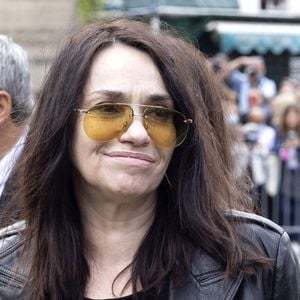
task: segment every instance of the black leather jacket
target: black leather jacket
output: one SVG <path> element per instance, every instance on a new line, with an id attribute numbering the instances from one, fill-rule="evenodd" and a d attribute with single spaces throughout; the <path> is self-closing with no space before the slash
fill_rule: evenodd
<path id="1" fill-rule="evenodd" d="M 258 269 L 256 275 L 248 278 L 242 271 L 233 279 L 224 280 L 224 272 L 218 263 L 208 253 L 202 253 L 195 257 L 193 264 L 192 271 L 184 285 L 179 288 L 174 288 L 171 283 L 169 291 L 169 300 L 228 300 L 232 299 L 255 300 L 270 299 L 293 300 L 300 299 L 300 277 L 299 264 L 291 248 L 289 238 L 282 228 L 267 219 L 251 214 L 235 211 L 231 215 L 238 219 L 244 220 L 244 222 L 237 221 L 238 228 L 243 232 L 274 261 L 273 268 L 266 270 Z M 20 234 L 25 227 L 24 221 L 13 225 L 0 231 L 0 299 L 24 299 L 21 293 L 22 287 L 26 279 L 26 273 L 23 268 L 18 265 L 17 259 L 21 250 L 23 242 Z"/>

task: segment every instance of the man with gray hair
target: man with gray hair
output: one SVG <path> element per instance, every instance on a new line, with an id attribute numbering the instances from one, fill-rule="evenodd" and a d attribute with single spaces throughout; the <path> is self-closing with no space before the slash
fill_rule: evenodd
<path id="1" fill-rule="evenodd" d="M 10 174 L 15 162 L 21 151 L 26 133 L 26 124 L 32 110 L 33 104 L 33 100 L 31 93 L 29 65 L 27 55 L 24 49 L 19 45 L 15 43 L 8 36 L 0 35 L 0 199 L 4 190 L 5 184 Z"/>

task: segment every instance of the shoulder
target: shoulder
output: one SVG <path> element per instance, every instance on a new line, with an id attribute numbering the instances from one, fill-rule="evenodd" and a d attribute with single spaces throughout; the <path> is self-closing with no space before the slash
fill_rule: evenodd
<path id="1" fill-rule="evenodd" d="M 292 248 L 289 237 L 285 230 L 270 220 L 254 214 L 233 210 L 227 213 L 228 218 L 232 218 L 234 226 L 237 228 L 237 232 L 246 240 L 256 247 L 258 250 L 263 252 L 267 257 L 271 259 L 272 264 L 272 268 L 264 271 L 261 277 L 265 287 L 270 286 L 274 287 L 269 291 L 275 299 L 299 299 L 300 291 L 300 273 L 299 262 Z M 243 284 L 246 285 L 246 280 Z M 250 280 L 248 280 L 249 285 Z"/>
<path id="2" fill-rule="evenodd" d="M 230 299 L 289 299 L 298 300 L 300 292 L 300 280 L 299 265 L 292 250 L 288 235 L 282 228 L 273 222 L 263 217 L 250 213 L 234 210 L 225 212 L 228 219 L 237 232 L 241 239 L 254 246 L 260 252 L 262 251 L 272 264 L 269 268 L 257 268 L 255 274 L 248 276 L 241 270 L 234 276 L 226 279 L 224 268 L 211 254 L 203 251 L 196 254 L 193 261 L 191 274 L 186 284 L 183 288 L 170 290 L 174 299 L 179 300 L 187 299 L 187 297 L 195 299 Z"/>
<path id="3" fill-rule="evenodd" d="M 226 211 L 226 216 L 230 219 L 239 224 L 245 224 L 245 226 L 249 226 L 259 230 L 261 229 L 263 232 L 266 230 L 270 232 L 270 234 L 275 233 L 273 234 L 281 235 L 285 233 L 284 229 L 269 219 L 266 218 L 255 214 L 237 210 Z"/>
<path id="4" fill-rule="evenodd" d="M 24 269 L 19 263 L 19 258 L 21 254 L 22 250 L 23 240 L 22 234 L 25 228 L 25 221 L 21 221 L 4 228 L 0 229 L 0 299 L 11 299 L 17 296 L 22 289 L 26 281 L 26 278 Z"/>
<path id="5" fill-rule="evenodd" d="M 272 260 L 273 270 L 276 283 L 281 282 L 281 284 L 288 281 L 296 283 L 295 287 L 300 293 L 300 275 L 299 262 L 292 248 L 289 236 L 284 229 L 270 220 L 254 214 L 233 210 L 231 212 L 227 212 L 228 217 L 232 218 L 234 225 L 237 229 L 237 231 L 241 236 L 247 240 L 259 250 L 261 250 L 266 256 Z"/>
<path id="6" fill-rule="evenodd" d="M 9 265 L 13 264 L 16 258 L 16 251 L 21 249 L 23 242 L 22 234 L 25 228 L 25 223 L 24 221 L 20 221 L 4 228 L 0 229 L 0 265 Z"/>
<path id="7" fill-rule="evenodd" d="M 251 213 L 244 212 L 236 210 L 234 210 L 225 213 L 235 227 L 238 234 L 247 240 L 257 248 L 263 250 L 267 257 L 274 259 L 277 257 L 279 248 L 285 247 L 290 244 L 289 236 L 287 234 L 284 229 L 272 221 L 268 219 L 258 215 Z"/>

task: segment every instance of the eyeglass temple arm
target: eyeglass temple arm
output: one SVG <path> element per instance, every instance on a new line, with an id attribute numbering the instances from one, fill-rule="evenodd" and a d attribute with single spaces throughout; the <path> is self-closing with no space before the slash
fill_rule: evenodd
<path id="1" fill-rule="evenodd" d="M 87 112 L 87 109 L 75 108 L 73 110 L 74 112 L 85 113 Z"/>

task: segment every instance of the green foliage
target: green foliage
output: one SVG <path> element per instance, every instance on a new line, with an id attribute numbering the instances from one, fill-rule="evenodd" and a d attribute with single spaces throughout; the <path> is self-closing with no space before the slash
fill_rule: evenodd
<path id="1" fill-rule="evenodd" d="M 93 17 L 93 15 L 96 11 L 100 11 L 104 9 L 106 4 L 106 0 L 77 0 L 77 5 L 81 22 L 86 22 Z"/>

